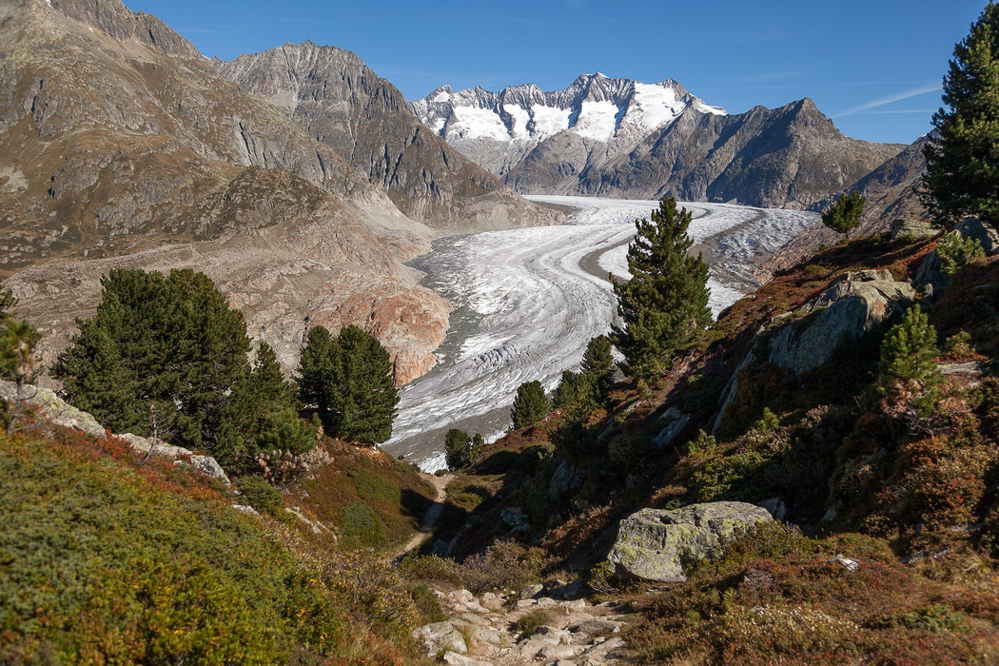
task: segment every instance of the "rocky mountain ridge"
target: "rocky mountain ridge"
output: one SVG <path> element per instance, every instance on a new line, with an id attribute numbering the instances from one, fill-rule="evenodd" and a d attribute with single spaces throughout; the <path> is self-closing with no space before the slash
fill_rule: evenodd
<path id="1" fill-rule="evenodd" d="M 241 56 L 231 62 L 213 61 L 218 71 L 243 89 L 272 103 L 306 132 L 335 151 L 364 178 L 385 188 L 390 198 L 407 216 L 440 230 L 450 232 L 493 229 L 559 221 L 559 214 L 521 199 L 494 176 L 460 154 L 424 126 L 412 112 L 402 94 L 388 81 L 379 77 L 352 52 L 308 42 L 286 45 L 260 53 Z"/>
<path id="2" fill-rule="evenodd" d="M 853 183 L 902 150 L 902 145 L 869 143 L 844 137 L 808 97 L 773 110 L 759 107 L 734 115 L 704 103 L 673 80 L 653 85 L 595 74 L 581 77 L 565 91 L 543 93 L 535 86 L 520 86 L 493 93 L 478 88 L 457 93 L 442 87 L 412 105 L 422 120 L 456 148 L 500 176 L 516 191 L 535 194 L 568 194 L 657 200 L 668 195 L 682 200 L 727 202 L 766 207 L 806 208 Z"/>
<path id="3" fill-rule="evenodd" d="M 918 192 L 927 165 L 922 151 L 933 134 L 928 134 L 921 137 L 896 155 L 839 193 L 828 197 L 812 205 L 812 210 L 821 211 L 826 209 L 841 195 L 856 191 L 867 197 L 861 225 L 856 231 L 855 235 L 866 235 L 891 231 L 894 220 L 929 220 L 929 214 L 919 199 Z M 756 277 L 765 283 L 776 272 L 789 269 L 803 259 L 817 253 L 823 245 L 832 245 L 840 239 L 841 235 L 825 226 L 818 225 L 801 234 L 758 267 Z"/>

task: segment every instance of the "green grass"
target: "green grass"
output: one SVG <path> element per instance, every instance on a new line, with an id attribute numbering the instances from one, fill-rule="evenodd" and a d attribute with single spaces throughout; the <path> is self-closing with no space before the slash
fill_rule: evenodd
<path id="1" fill-rule="evenodd" d="M 155 459 L 140 468 L 119 443 L 64 433 L 58 440 L 0 438 L 0 504 L 5 508 L 0 537 L 0 663 L 174 663 L 207 664 L 350 660 L 358 642 L 367 645 L 373 659 L 390 663 L 407 663 L 417 658 L 405 636 L 411 623 L 400 619 L 381 630 L 363 605 L 351 600 L 363 597 L 364 580 L 337 591 L 329 582 L 342 578 L 335 566 L 309 567 L 287 547 L 276 524 L 232 510 L 232 501 L 204 478 Z M 402 609 L 409 607 L 393 599 L 392 606 Z"/>

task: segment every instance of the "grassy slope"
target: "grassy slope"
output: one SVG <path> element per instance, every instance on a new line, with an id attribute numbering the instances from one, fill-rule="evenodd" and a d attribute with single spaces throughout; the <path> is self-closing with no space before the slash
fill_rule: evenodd
<path id="1" fill-rule="evenodd" d="M 59 429 L 48 434 L 0 435 L 0 498 L 4 524 L 0 534 L 0 663 L 263 663 L 296 662 L 417 663 L 420 659 L 407 633 L 418 622 L 427 621 L 426 604 L 418 605 L 411 586 L 373 558 L 347 555 L 314 537 L 308 542 L 296 530 L 265 517 L 246 516 L 234 510 L 227 490 L 185 469 L 154 458 L 140 467 L 125 445 L 114 439 L 96 439 Z"/>

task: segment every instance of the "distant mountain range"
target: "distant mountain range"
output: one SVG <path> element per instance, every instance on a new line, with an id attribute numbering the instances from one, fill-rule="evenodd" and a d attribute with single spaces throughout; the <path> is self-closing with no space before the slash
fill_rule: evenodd
<path id="1" fill-rule="evenodd" d="M 502 178 L 518 192 L 654 199 L 669 195 L 680 199 L 731 202 L 757 206 L 807 208 L 846 188 L 904 149 L 904 145 L 863 142 L 842 135 L 808 98 L 772 110 L 760 106 L 741 114 L 730 114 L 699 99 L 673 80 L 650 85 L 627 79 L 614 79 L 598 74 L 581 76 L 564 91 L 543 92 L 535 85 L 514 86 L 495 93 L 479 88 L 455 92 L 446 86 L 411 104 L 415 113 L 453 147 Z"/>

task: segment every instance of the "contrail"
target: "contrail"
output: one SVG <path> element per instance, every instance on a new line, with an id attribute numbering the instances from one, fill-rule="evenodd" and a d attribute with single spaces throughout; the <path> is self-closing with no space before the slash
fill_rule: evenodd
<path id="1" fill-rule="evenodd" d="M 884 97 L 862 105 L 854 107 L 832 117 L 837 118 L 854 114 L 874 108 L 886 105 L 895 102 L 943 89 L 940 83 L 935 84 L 905 91 L 891 96 Z"/>

